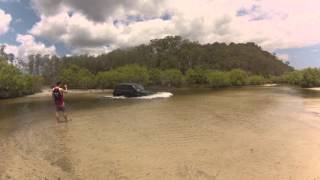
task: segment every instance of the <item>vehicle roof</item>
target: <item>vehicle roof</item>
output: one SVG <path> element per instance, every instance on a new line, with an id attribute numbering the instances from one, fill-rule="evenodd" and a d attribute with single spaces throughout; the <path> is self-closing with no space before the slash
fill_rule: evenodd
<path id="1" fill-rule="evenodd" d="M 134 86 L 138 85 L 139 86 L 143 86 L 141 84 L 135 83 L 119 83 L 121 84 L 117 84 L 116 86 L 125 85 L 129 85 Z"/>

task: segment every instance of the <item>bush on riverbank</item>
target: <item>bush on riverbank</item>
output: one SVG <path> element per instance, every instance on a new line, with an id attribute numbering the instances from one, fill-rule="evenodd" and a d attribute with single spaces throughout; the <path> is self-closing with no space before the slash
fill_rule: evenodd
<path id="1" fill-rule="evenodd" d="M 39 76 L 34 76 L 23 74 L 20 70 L 13 66 L 5 63 L 6 62 L 0 62 L 0 98 L 5 98 L 18 97 L 20 96 L 32 94 L 41 90 L 42 82 L 42 78 Z"/>
<path id="2" fill-rule="evenodd" d="M 229 80 L 231 85 L 234 86 L 243 86 L 248 84 L 248 80 L 247 82 L 248 77 L 248 73 L 240 69 L 235 69 L 229 72 Z"/>
<path id="3" fill-rule="evenodd" d="M 224 87 L 231 86 L 230 79 L 228 73 L 220 71 L 212 71 L 207 74 L 207 78 L 209 86 L 213 88 L 219 88 Z"/>
<path id="4" fill-rule="evenodd" d="M 167 69 L 163 70 L 156 68 L 149 69 L 143 66 L 135 65 L 127 65 L 112 70 L 101 72 L 95 75 L 91 74 L 88 70 L 75 66 L 70 66 L 62 70 L 60 76 L 60 80 L 68 84 L 70 88 L 78 88 L 82 89 L 93 88 L 101 88 L 103 89 L 112 88 L 117 84 L 124 82 L 132 82 L 142 84 L 146 86 L 178 87 L 185 86 L 196 86 L 194 85 L 206 86 L 215 88 L 233 86 L 256 85 L 260 85 L 266 82 L 263 76 L 255 75 L 250 76 L 248 73 L 240 69 L 237 69 L 229 71 L 225 71 L 207 70 L 198 68 L 194 69 L 188 69 L 184 75 L 179 69 Z"/>
<path id="5" fill-rule="evenodd" d="M 185 78 L 181 72 L 177 69 L 169 69 L 161 72 L 161 84 L 162 86 L 171 87 L 178 87 L 182 86 L 185 82 Z"/>
<path id="6" fill-rule="evenodd" d="M 304 69 L 302 72 L 302 78 L 300 84 L 299 82 L 300 86 L 305 87 L 319 87 L 320 85 L 320 69 L 314 68 L 307 68 L 309 69 Z"/>
<path id="7" fill-rule="evenodd" d="M 273 77 L 273 81 L 278 83 L 282 83 L 287 84 L 294 85 L 306 88 L 315 87 L 319 87 L 320 85 L 320 69 L 318 68 L 306 68 L 308 69 L 299 70 L 287 73 L 279 77 Z"/>
<path id="8" fill-rule="evenodd" d="M 107 88 L 112 88 L 117 84 L 123 82 L 132 82 L 139 83 L 144 85 L 148 85 L 150 77 L 149 72 L 147 68 L 136 65 L 128 65 L 112 70 L 103 72 L 99 72 L 96 76 L 95 81 L 97 89 L 98 88 L 106 89 Z"/>
<path id="9" fill-rule="evenodd" d="M 68 68 L 63 69 L 60 73 L 59 78 L 62 81 L 67 84 L 72 88 L 87 89 L 96 87 L 95 86 L 95 84 L 94 75 L 84 68 L 81 68 L 75 65 L 73 65 Z"/>
<path id="10" fill-rule="evenodd" d="M 267 80 L 262 76 L 256 75 L 252 75 L 254 76 L 249 76 L 247 80 L 248 82 L 248 84 L 253 85 L 259 85 L 266 84 L 267 82 Z"/>
<path id="11" fill-rule="evenodd" d="M 189 84 L 207 84 L 208 82 L 208 77 L 207 77 L 209 72 L 210 71 L 199 68 L 196 68 L 194 69 L 189 69 L 186 73 L 186 82 Z"/>

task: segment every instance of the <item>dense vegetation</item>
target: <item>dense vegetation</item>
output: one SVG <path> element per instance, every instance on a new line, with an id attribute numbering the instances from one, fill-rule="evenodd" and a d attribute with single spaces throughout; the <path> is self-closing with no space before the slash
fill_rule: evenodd
<path id="1" fill-rule="evenodd" d="M 207 76 L 214 77 L 224 72 L 230 71 L 234 69 L 240 69 L 246 72 L 245 74 L 256 75 L 248 80 L 251 84 L 256 84 L 260 81 L 271 76 L 278 76 L 286 72 L 291 72 L 293 68 L 284 63 L 268 52 L 263 50 L 253 43 L 239 44 L 232 43 L 228 45 L 224 43 L 215 43 L 202 45 L 198 43 L 183 39 L 178 36 L 169 36 L 163 39 L 159 39 L 151 40 L 149 44 L 125 49 L 117 49 L 107 54 L 103 54 L 95 57 L 86 55 L 66 57 L 61 58 L 36 55 L 29 57 L 29 63 L 28 68 L 30 74 L 43 76 L 46 83 L 52 84 L 58 79 L 66 81 L 71 87 L 82 88 L 99 88 L 112 87 L 115 83 L 127 81 L 131 81 L 149 85 L 174 86 L 179 86 L 189 84 L 212 84 L 213 80 L 209 81 Z M 249 83 L 235 79 L 231 73 L 230 78 L 231 83 L 228 85 L 243 85 Z M 230 81 L 225 76 L 221 81 Z M 226 83 L 219 82 L 222 84 L 216 86 L 226 86 Z"/>
<path id="2" fill-rule="evenodd" d="M 202 45 L 198 43 L 183 39 L 178 36 L 169 36 L 163 39 L 157 39 L 153 40 L 147 45 L 142 45 L 131 48 L 115 50 L 107 54 L 103 54 L 96 57 L 83 55 L 79 56 L 66 57 L 61 61 L 63 66 L 76 65 L 80 67 L 88 69 L 91 73 L 96 74 L 99 72 L 110 70 L 130 64 L 136 64 L 150 68 L 157 68 L 162 70 L 169 69 L 177 69 L 184 74 L 190 69 L 198 68 L 215 70 L 228 71 L 235 69 L 241 69 L 254 74 L 265 76 L 276 75 L 280 75 L 286 72 L 294 69 L 276 58 L 277 57 L 262 49 L 253 43 L 238 44 L 232 43 L 228 45 L 224 43 L 215 43 Z"/>
<path id="3" fill-rule="evenodd" d="M 42 78 L 39 76 L 34 76 L 23 74 L 20 70 L 13 66 L 8 64 L 3 60 L 0 60 L 0 98 L 5 98 L 16 97 L 35 93 L 41 89 L 42 82 Z"/>
<path id="4" fill-rule="evenodd" d="M 150 43 L 126 49 L 118 49 L 106 54 L 95 56 L 84 55 L 59 58 L 55 56 L 30 55 L 24 69 L 29 75 L 6 63 L 0 58 L 0 97 L 14 97 L 33 93 L 40 89 L 41 85 L 41 78 L 46 85 L 51 85 L 58 80 L 68 84 L 71 88 L 89 89 L 87 88 L 112 88 L 117 84 L 123 82 L 134 82 L 149 86 L 179 87 L 182 86 L 204 86 L 216 88 L 232 86 L 259 85 L 268 82 L 283 83 L 307 87 L 320 86 L 320 70 L 311 68 L 299 71 L 295 71 L 288 64 L 281 61 L 274 55 L 262 50 L 261 48 L 253 43 L 238 44 L 232 43 L 228 45 L 224 43 L 215 43 L 202 45 L 198 43 L 183 39 L 178 36 L 169 36 L 163 39 L 159 39 L 151 40 Z"/>
<path id="5" fill-rule="evenodd" d="M 306 88 L 315 87 L 319 87 L 320 85 L 320 69 L 318 68 L 309 68 L 301 70 L 284 73 L 282 76 L 275 77 L 272 77 L 271 80 L 276 83 L 288 84 L 302 87 Z"/>
<path id="6" fill-rule="evenodd" d="M 112 88 L 117 84 L 123 82 L 134 82 L 142 84 L 146 86 L 178 87 L 186 85 L 198 85 L 212 87 L 240 86 L 247 85 L 257 85 L 265 83 L 266 81 L 264 77 L 259 75 L 252 75 L 240 69 L 236 69 L 229 71 L 204 70 L 199 68 L 193 69 L 189 69 L 184 75 L 179 69 L 167 69 L 163 70 L 155 68 L 148 68 L 138 65 L 127 65 L 112 70 L 101 72 L 95 75 L 91 73 L 86 69 L 74 65 L 63 70 L 59 77 L 59 79 L 68 84 L 73 88 Z"/>

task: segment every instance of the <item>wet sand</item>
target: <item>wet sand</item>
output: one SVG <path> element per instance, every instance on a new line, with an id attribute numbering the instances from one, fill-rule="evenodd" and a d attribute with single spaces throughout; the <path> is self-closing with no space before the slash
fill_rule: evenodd
<path id="1" fill-rule="evenodd" d="M 53 113 L 52 103 L 48 97 L 28 97 L 11 100 L 0 101 L 0 148 L 1 152 L 0 161 L 0 179 L 77 179 L 120 180 L 133 179 L 146 180 L 153 179 L 194 180 L 243 180 L 268 180 L 273 179 L 286 180 L 316 180 L 320 179 L 320 118 L 319 114 L 320 100 L 320 94 L 290 87 L 250 87 L 243 88 L 220 90 L 183 90 L 174 92 L 174 96 L 166 99 L 112 99 L 104 98 L 109 93 L 103 92 L 69 95 L 66 99 L 72 122 L 56 125 Z"/>

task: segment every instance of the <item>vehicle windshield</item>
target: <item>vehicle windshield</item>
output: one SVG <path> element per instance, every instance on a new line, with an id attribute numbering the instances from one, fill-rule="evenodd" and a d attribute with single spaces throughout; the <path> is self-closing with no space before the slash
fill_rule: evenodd
<path id="1" fill-rule="evenodd" d="M 144 90 L 144 87 L 141 85 L 136 84 L 138 85 L 134 85 L 137 90 Z"/>

